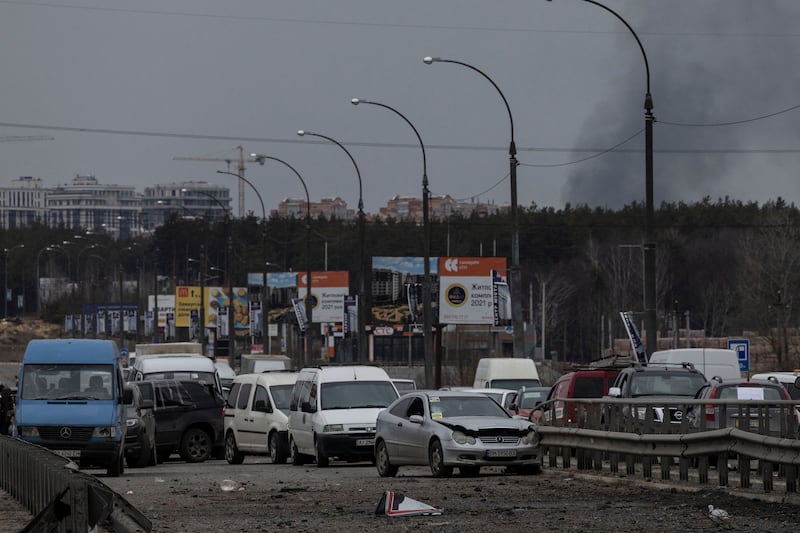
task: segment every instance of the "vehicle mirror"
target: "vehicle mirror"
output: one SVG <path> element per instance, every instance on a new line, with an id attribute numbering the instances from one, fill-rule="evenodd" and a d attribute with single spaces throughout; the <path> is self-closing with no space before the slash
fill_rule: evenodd
<path id="1" fill-rule="evenodd" d="M 418 414 L 414 414 L 409 417 L 409 421 L 413 423 L 422 424 L 423 420 L 423 416 Z"/>
<path id="2" fill-rule="evenodd" d="M 510 410 L 515 411 L 519 408 L 515 402 L 512 402 L 509 407 Z"/>
<path id="3" fill-rule="evenodd" d="M 609 390 L 609 396 L 617 398 L 621 396 L 621 389 L 618 387 L 610 387 Z"/>
<path id="4" fill-rule="evenodd" d="M 264 399 L 260 399 L 255 401 L 254 408 L 255 411 L 260 412 L 271 413 L 272 411 L 271 405 L 269 405 Z"/>
<path id="5" fill-rule="evenodd" d="M 133 393 L 131 389 L 127 387 L 126 386 L 123 390 L 123 403 L 126 405 L 131 405 L 133 402 Z"/>
<path id="6" fill-rule="evenodd" d="M 153 400 L 149 399 L 143 399 L 140 405 L 140 409 L 152 409 L 154 408 L 154 404 Z"/>
<path id="7" fill-rule="evenodd" d="M 309 401 L 305 401 L 301 403 L 301 412 L 308 413 L 314 413 L 316 410 Z"/>

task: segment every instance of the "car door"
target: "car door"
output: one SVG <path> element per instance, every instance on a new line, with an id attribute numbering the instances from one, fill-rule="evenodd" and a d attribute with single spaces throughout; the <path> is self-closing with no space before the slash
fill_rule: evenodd
<path id="1" fill-rule="evenodd" d="M 264 385 L 256 384 L 252 396 L 252 398 L 247 408 L 247 413 L 250 420 L 249 427 L 248 443 L 252 451 L 256 453 L 265 454 L 268 452 L 268 441 L 267 436 L 273 410 L 267 389 Z"/>
<path id="2" fill-rule="evenodd" d="M 431 424 L 436 424 L 430 418 L 430 413 L 427 405 L 422 396 L 416 396 L 409 405 L 408 409 L 404 418 L 402 432 L 402 439 L 398 439 L 399 455 L 403 457 L 408 464 L 413 464 L 428 465 L 428 443 L 431 432 Z M 419 415 L 423 418 L 421 423 L 411 421 L 410 417 L 414 415 Z"/>
<path id="3" fill-rule="evenodd" d="M 303 405 L 309 405 L 312 409 L 316 409 L 316 382 L 312 379 L 306 380 L 295 385 L 300 387 L 298 401 L 296 409 L 291 412 L 290 419 L 290 433 L 300 453 L 310 455 L 315 454 L 312 431 L 313 419 L 313 413 L 309 412 L 303 411 Z M 312 388 L 314 393 L 312 400 Z"/>
<path id="4" fill-rule="evenodd" d="M 379 432 L 385 443 L 389 455 L 390 461 L 395 464 L 403 464 L 404 459 L 401 453 L 402 449 L 398 442 L 403 439 L 403 433 L 408 424 L 407 415 L 408 407 L 415 396 L 408 396 L 401 400 L 391 408 L 379 415 L 380 425 Z"/>
<path id="5" fill-rule="evenodd" d="M 236 402 L 236 426 L 237 430 L 236 435 L 238 448 L 248 452 L 254 444 L 254 439 L 252 433 L 253 427 L 250 405 L 251 407 L 252 383 L 241 383 L 240 389 Z"/>
<path id="6" fill-rule="evenodd" d="M 156 415 L 157 435 L 160 449 L 163 446 L 173 448 L 178 447 L 182 434 L 182 420 L 185 410 L 176 382 L 159 383 L 155 388 L 156 404 Z"/>

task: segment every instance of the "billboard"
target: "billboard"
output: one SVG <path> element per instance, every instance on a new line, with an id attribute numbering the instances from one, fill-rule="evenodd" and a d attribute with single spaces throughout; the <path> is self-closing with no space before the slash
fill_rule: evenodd
<path id="1" fill-rule="evenodd" d="M 312 323 L 342 323 L 344 319 L 344 298 L 349 295 L 349 273 L 345 271 L 327 271 L 323 272 L 312 272 L 311 288 L 312 308 Z M 307 291 L 306 273 L 302 272 L 297 275 L 298 294 L 301 301 L 305 299 Z"/>
<path id="2" fill-rule="evenodd" d="M 502 325 L 510 313 L 510 296 L 506 279 L 506 258 L 492 257 L 440 257 L 439 262 L 440 281 L 439 300 L 439 322 L 447 324 L 481 324 Z"/>
<path id="3" fill-rule="evenodd" d="M 376 324 L 416 323 L 422 320 L 422 308 L 423 296 L 422 289 L 424 278 L 424 258 L 403 256 L 398 257 L 384 256 L 373 256 L 372 261 L 372 275 L 371 294 L 372 298 L 371 321 Z M 437 311 L 438 277 L 438 258 L 432 257 L 428 263 L 431 276 L 431 298 L 434 323 L 436 321 Z"/>

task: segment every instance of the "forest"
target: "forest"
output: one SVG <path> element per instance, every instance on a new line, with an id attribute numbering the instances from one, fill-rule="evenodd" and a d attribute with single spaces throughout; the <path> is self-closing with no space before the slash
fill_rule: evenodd
<path id="1" fill-rule="evenodd" d="M 6 301 L 6 315 L 37 313 L 57 323 L 88 299 L 90 287 L 106 287 L 109 280 L 140 280 L 140 294 L 123 294 L 132 300 L 151 291 L 157 278 L 160 292 L 174 291 L 174 285 L 193 284 L 198 278 L 198 258 L 202 257 L 219 278 L 235 286 L 247 285 L 247 272 L 261 272 L 264 265 L 271 271 L 339 270 L 350 272 L 351 293 L 357 293 L 362 268 L 368 289 L 370 256 L 424 256 L 422 225 L 407 221 L 369 217 L 364 224 L 364 265 L 360 265 L 361 238 L 357 221 L 273 217 L 264 221 L 252 213 L 242 218 L 172 218 L 151 235 L 117 241 L 104 234 L 87 234 L 72 228 L 35 227 L 0 231 L 4 254 L 5 287 L 14 296 Z M 706 336 L 742 335 L 745 331 L 767 336 L 798 326 L 792 303 L 800 288 L 800 211 L 781 198 L 763 204 L 708 198 L 696 203 L 663 203 L 655 208 L 656 272 L 658 328 L 662 336 L 668 336 L 676 316 L 682 326 L 705 331 Z M 617 210 L 566 205 L 563 209 L 522 207 L 518 210 L 523 288 L 512 288 L 512 297 L 522 298 L 525 319 L 540 329 L 543 317 L 547 333 L 547 350 L 579 359 L 600 353 L 613 339 L 626 336 L 618 312 L 627 310 L 640 317 L 643 307 L 642 249 L 644 232 L 644 204 L 634 203 Z M 512 227 L 508 213 L 469 218 L 456 215 L 431 221 L 431 256 L 510 256 Z M 37 277 L 70 279 L 72 291 L 43 309 L 37 304 Z M 24 294 L 23 306 L 17 310 L 17 294 Z M 789 347 L 776 346 L 779 360 Z M 130 291 L 130 282 L 116 285 Z"/>

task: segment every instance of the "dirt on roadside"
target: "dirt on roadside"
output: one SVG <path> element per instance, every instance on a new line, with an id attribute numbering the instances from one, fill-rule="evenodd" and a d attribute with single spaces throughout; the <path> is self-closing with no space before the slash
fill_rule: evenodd
<path id="1" fill-rule="evenodd" d="M 21 362 L 23 354 L 28 342 L 33 339 L 42 339 L 57 338 L 63 335 L 63 325 L 50 323 L 35 319 L 26 319 L 8 319 L 0 320 L 0 362 Z"/>

